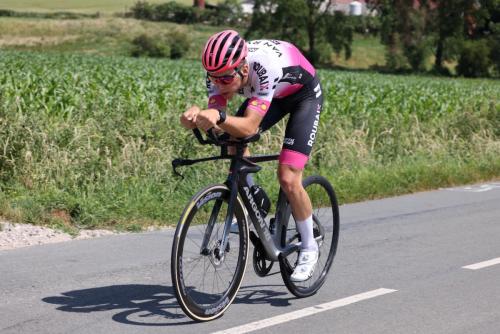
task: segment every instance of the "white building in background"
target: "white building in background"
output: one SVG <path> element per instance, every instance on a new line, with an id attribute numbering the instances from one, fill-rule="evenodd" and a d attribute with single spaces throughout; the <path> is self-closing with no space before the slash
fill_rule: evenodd
<path id="1" fill-rule="evenodd" d="M 361 16 L 363 11 L 362 3 L 358 1 L 352 1 L 349 5 L 349 15 L 356 16 Z"/>
<path id="2" fill-rule="evenodd" d="M 368 15 L 368 13 L 365 0 L 356 0 L 358 1 L 349 0 L 325 0 L 325 8 L 329 1 L 330 1 L 330 11 L 340 11 L 347 15 L 353 15 L 357 16 L 362 15 Z M 255 0 L 241 0 L 241 4 L 243 13 L 248 14 L 252 14 Z"/>
<path id="3" fill-rule="evenodd" d="M 254 1 L 255 0 L 242 0 L 241 3 L 242 10 L 244 14 L 249 14 L 249 15 L 253 13 Z"/>
<path id="4" fill-rule="evenodd" d="M 364 15 L 368 15 L 368 12 L 365 0 L 355 0 L 357 1 L 349 0 L 330 0 L 331 11 L 340 11 L 347 15 L 352 15 L 357 16 Z"/>

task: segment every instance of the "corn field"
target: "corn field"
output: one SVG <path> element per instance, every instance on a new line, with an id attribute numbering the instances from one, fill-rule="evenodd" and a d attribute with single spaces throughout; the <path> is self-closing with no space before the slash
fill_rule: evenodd
<path id="1" fill-rule="evenodd" d="M 204 74 L 200 64 L 194 62 L 20 52 L 0 52 L 0 215 L 15 221 L 49 225 L 66 229 L 102 227 L 137 230 L 146 225 L 174 225 L 187 199 L 201 187 L 213 182 L 223 182 L 227 163 L 214 162 L 183 168 L 184 180 L 174 176 L 169 162 L 176 157 L 199 157 L 218 153 L 217 149 L 199 146 L 190 132 L 180 128 L 179 115 L 191 104 L 206 105 Z M 321 173 L 330 179 L 340 196 L 342 203 L 500 177 L 500 81 L 470 80 L 330 71 L 319 71 L 326 99 L 317 140 L 305 174 Z M 253 153 L 274 153 L 279 151 L 285 125 L 282 121 L 252 147 Z M 255 177 L 271 195 L 277 194 L 276 163 L 265 163 L 263 171 Z M 237 108 L 237 100 L 230 105 Z"/>

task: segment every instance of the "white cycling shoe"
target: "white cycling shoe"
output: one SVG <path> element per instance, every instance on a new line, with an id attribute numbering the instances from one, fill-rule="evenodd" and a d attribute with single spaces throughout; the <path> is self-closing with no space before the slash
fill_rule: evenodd
<path id="1" fill-rule="evenodd" d="M 298 262 L 291 276 L 291 281 L 296 282 L 302 282 L 308 280 L 313 274 L 315 268 L 318 261 L 319 255 L 319 251 L 311 251 L 301 250 L 299 255 Z"/>

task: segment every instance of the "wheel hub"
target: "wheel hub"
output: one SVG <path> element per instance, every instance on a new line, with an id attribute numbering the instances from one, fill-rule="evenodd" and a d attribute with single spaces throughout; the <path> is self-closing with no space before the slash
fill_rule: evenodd
<path id="1" fill-rule="evenodd" d="M 225 250 L 224 255 L 221 256 L 221 250 L 220 252 L 221 246 L 221 240 L 218 240 L 210 252 L 210 260 L 215 267 L 220 267 L 223 263 L 224 262 L 226 253 L 230 251 L 229 241 L 226 247 L 226 252 Z"/>

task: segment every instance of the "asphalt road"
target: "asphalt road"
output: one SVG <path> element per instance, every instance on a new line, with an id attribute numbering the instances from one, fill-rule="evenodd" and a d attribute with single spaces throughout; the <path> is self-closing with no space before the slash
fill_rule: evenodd
<path id="1" fill-rule="evenodd" d="M 0 333 L 208 333 L 222 331 L 237 333 L 254 330 L 259 333 L 468 333 L 500 333 L 500 181 L 492 184 L 441 190 L 341 206 L 341 232 L 338 253 L 327 281 L 317 295 L 304 299 L 297 299 L 284 288 L 276 265 L 269 277 L 259 278 L 254 274 L 250 262 L 238 297 L 221 319 L 207 323 L 195 323 L 185 316 L 173 297 L 169 262 L 173 231 L 156 232 L 116 236 L 0 251 Z"/>

